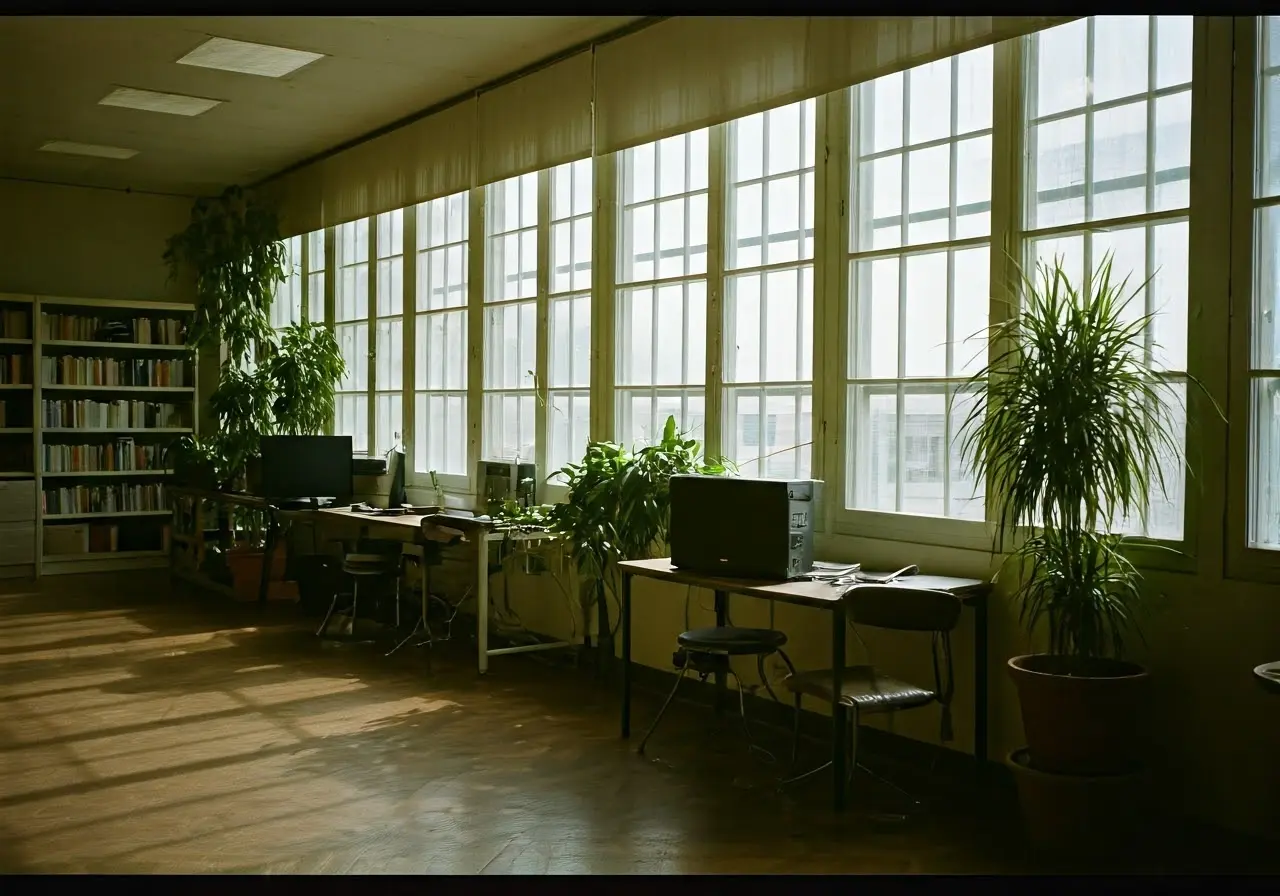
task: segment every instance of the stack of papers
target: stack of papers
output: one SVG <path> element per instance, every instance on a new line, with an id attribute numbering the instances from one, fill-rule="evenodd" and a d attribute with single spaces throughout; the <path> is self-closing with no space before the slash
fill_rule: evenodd
<path id="1" fill-rule="evenodd" d="M 853 574 L 860 570 L 860 563 L 833 563 L 816 561 L 811 572 L 801 578 L 813 581 L 833 581 Z"/>

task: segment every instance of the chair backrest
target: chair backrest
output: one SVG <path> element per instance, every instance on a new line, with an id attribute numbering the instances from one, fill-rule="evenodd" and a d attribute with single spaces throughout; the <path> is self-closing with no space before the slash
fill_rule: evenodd
<path id="1" fill-rule="evenodd" d="M 961 611 L 961 601 L 953 595 L 942 591 L 914 588 L 903 585 L 857 585 L 848 592 L 845 598 L 853 623 L 893 630 L 931 632 L 951 632 L 956 625 Z"/>

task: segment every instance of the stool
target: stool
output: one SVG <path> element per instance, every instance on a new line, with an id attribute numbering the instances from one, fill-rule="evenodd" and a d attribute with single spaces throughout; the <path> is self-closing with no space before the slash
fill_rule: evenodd
<path id="1" fill-rule="evenodd" d="M 353 552 L 344 554 L 341 570 L 344 574 L 351 576 L 353 584 L 351 598 L 349 636 L 354 638 L 356 621 L 358 610 L 358 593 L 361 579 L 374 578 L 392 578 L 395 586 L 395 605 L 396 623 L 398 627 L 400 614 L 399 581 L 403 558 L 398 554 Z M 340 593 L 335 592 L 327 613 L 316 634 L 320 637 L 326 637 L 326 629 L 337 607 Z"/>
<path id="2" fill-rule="evenodd" d="M 794 666 L 782 649 L 788 641 L 785 633 L 773 629 L 743 628 L 732 626 L 720 626 L 686 631 L 678 636 L 679 651 L 675 654 L 680 671 L 673 687 L 653 722 L 638 746 L 638 753 L 643 755 L 648 741 L 672 702 L 686 674 L 696 665 L 699 657 L 724 657 L 727 674 L 733 676 L 738 686 L 739 705 L 743 726 L 749 742 L 750 732 L 747 723 L 743 683 L 726 660 L 730 656 L 755 656 L 761 681 L 774 699 L 779 699 L 769 683 L 764 668 L 764 659 L 777 653 L 794 675 Z M 712 671 L 696 670 L 703 682 Z"/>

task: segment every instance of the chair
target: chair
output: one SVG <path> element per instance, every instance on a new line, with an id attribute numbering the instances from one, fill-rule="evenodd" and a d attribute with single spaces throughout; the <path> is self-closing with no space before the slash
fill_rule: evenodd
<path id="1" fill-rule="evenodd" d="M 925 688 L 884 675 L 871 664 L 845 667 L 841 701 L 850 711 L 850 742 L 849 775 L 858 768 L 905 796 L 918 806 L 918 801 L 901 789 L 857 763 L 857 733 L 861 715 L 911 709 L 938 703 L 942 706 L 941 740 L 945 743 L 952 740 L 950 704 L 954 689 L 953 661 L 950 636 L 958 621 L 961 610 L 961 601 L 950 593 L 898 586 L 861 585 L 850 589 L 845 598 L 850 624 L 900 631 L 926 632 L 932 634 L 933 689 Z M 810 696 L 834 703 L 833 671 L 828 669 L 790 674 L 783 683 L 794 696 L 795 722 L 793 735 L 792 762 L 796 759 L 803 697 Z M 828 762 L 785 783 L 793 783 L 823 770 L 832 763 Z"/>
<path id="2" fill-rule="evenodd" d="M 747 721 L 743 683 L 727 660 L 731 656 L 755 656 L 760 677 L 769 693 L 777 700 L 764 669 L 764 659 L 776 653 L 782 658 L 793 675 L 796 670 L 782 648 L 787 644 L 787 637 L 783 632 L 771 629 L 748 628 L 721 626 L 686 631 L 678 636 L 679 649 L 673 659 L 680 670 L 673 687 L 638 747 L 638 753 L 644 754 L 646 745 L 672 702 L 682 682 L 691 669 L 696 671 L 704 682 L 709 675 L 720 669 L 733 676 L 737 684 L 740 714 L 749 743 L 751 738 Z"/>
<path id="3" fill-rule="evenodd" d="M 445 611 L 447 632 L 443 640 L 449 640 L 451 636 L 451 625 L 457 609 L 442 598 L 430 592 L 430 567 L 442 565 L 442 548 L 455 545 L 461 541 L 462 535 L 453 530 L 442 527 L 427 518 L 421 524 L 421 539 L 422 555 L 419 561 L 421 565 L 421 590 L 420 611 L 412 630 L 385 655 L 390 656 L 402 648 L 421 631 L 427 636 L 413 646 L 418 647 L 426 646 L 433 648 L 437 639 L 429 624 L 429 608 L 433 601 Z"/>
<path id="4" fill-rule="evenodd" d="M 347 609 L 350 614 L 349 637 L 354 637 L 357 616 L 360 585 L 361 580 L 390 580 L 395 586 L 395 625 L 400 626 L 400 602 L 399 593 L 400 577 L 403 567 L 402 543 L 363 539 L 356 543 L 354 550 L 344 552 L 341 568 L 342 573 L 352 578 L 351 602 Z M 328 610 L 316 634 L 320 637 L 327 637 L 327 628 L 344 593 L 336 590 Z"/>

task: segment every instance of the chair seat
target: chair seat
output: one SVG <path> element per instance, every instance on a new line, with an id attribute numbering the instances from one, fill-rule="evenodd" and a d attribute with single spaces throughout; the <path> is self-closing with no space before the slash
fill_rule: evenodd
<path id="1" fill-rule="evenodd" d="M 343 558 L 342 571 L 351 575 L 391 575 L 398 571 L 400 558 L 381 554 L 365 553 L 350 553 Z"/>
<path id="2" fill-rule="evenodd" d="M 687 650 L 730 655 L 749 655 L 770 654 L 786 645 L 787 637 L 783 632 L 771 629 L 745 628 L 725 626 L 697 629 L 684 632 L 678 636 L 678 644 Z"/>
<path id="3" fill-rule="evenodd" d="M 871 666 L 846 666 L 843 684 L 843 702 L 857 707 L 860 712 L 874 712 L 913 708 L 929 704 L 937 698 L 934 691 L 916 686 L 879 673 Z M 786 687 L 792 692 L 831 701 L 834 690 L 833 672 L 829 670 L 803 672 L 788 676 L 785 680 Z"/>

